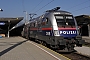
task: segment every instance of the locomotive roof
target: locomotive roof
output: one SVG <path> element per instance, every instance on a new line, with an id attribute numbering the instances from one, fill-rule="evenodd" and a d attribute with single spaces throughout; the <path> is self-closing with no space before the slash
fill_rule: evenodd
<path id="1" fill-rule="evenodd" d="M 62 12 L 69 13 L 71 12 L 60 10 L 56 12 Z"/>
<path id="2" fill-rule="evenodd" d="M 40 19 L 38 18 L 42 18 L 42 16 L 44 16 L 48 14 L 48 13 L 52 13 L 56 14 L 60 13 L 61 14 L 65 14 L 72 15 L 70 12 L 61 10 L 58 10 L 54 11 L 46 11 L 46 13 L 42 15 L 32 19 L 32 20 L 29 21 L 32 22 L 36 20 L 38 19 L 36 18 Z"/>
<path id="3" fill-rule="evenodd" d="M 45 11 L 48 12 L 67 12 L 67 11 L 61 10 L 58 10 L 54 11 Z M 68 12 L 68 13 L 69 13 L 70 12 Z"/>
<path id="4" fill-rule="evenodd" d="M 66 13 L 72 15 L 70 12 L 62 10 L 58 10 L 54 11 L 46 11 L 46 13 L 55 13 L 59 12 L 63 14 Z"/>

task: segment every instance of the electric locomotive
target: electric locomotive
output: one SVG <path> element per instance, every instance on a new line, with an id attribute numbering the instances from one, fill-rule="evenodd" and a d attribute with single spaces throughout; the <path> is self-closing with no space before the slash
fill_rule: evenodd
<path id="1" fill-rule="evenodd" d="M 61 50 L 66 50 L 70 51 L 74 50 L 74 47 L 77 46 L 81 47 L 84 42 L 85 42 L 79 34 L 79 29 L 77 25 L 77 23 L 75 19 L 71 13 L 66 11 L 59 10 L 60 8 L 61 7 L 56 7 L 56 8 L 49 10 L 46 11 L 46 13 L 38 17 L 31 20 L 30 20 L 28 24 L 26 24 L 27 28 L 24 29 L 24 32 L 26 29 L 27 33 L 26 32 L 23 34 L 28 38 L 34 38 L 35 40 L 40 42 L 41 44 L 48 45 L 52 48 L 54 49 Z"/>

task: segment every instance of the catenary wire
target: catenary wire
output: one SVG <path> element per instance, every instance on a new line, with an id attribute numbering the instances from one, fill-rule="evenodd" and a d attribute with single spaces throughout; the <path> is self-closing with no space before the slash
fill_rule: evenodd
<path id="1" fill-rule="evenodd" d="M 90 1 L 90 0 L 87 0 L 88 1 L 81 2 L 81 3 L 76 5 L 69 8 L 68 9 L 68 10 L 74 8 L 83 4 L 85 4 L 89 1 Z"/>
<path id="2" fill-rule="evenodd" d="M 48 5 L 54 1 L 55 0 L 52 0 L 45 5 L 33 13 L 35 13 L 39 11 Z"/>
<path id="3" fill-rule="evenodd" d="M 44 0 L 42 0 L 30 11 L 34 11 Z"/>
<path id="4" fill-rule="evenodd" d="M 72 11 L 73 12 L 77 12 L 77 11 L 85 9 L 90 7 L 90 5 L 85 7 Z"/>

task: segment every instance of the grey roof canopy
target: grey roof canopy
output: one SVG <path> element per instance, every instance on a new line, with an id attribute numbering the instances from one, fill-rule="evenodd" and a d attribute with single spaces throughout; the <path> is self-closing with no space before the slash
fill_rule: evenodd
<path id="1" fill-rule="evenodd" d="M 75 18 L 78 24 L 78 25 L 89 24 L 90 24 L 90 15 L 78 15 L 80 16 L 76 16 Z"/>
<path id="2" fill-rule="evenodd" d="M 14 26 L 22 20 L 23 20 L 24 17 L 17 17 L 15 18 L 0 18 L 0 28 L 6 30 L 7 30 L 9 24 L 10 24 L 10 28 L 12 28 Z"/>

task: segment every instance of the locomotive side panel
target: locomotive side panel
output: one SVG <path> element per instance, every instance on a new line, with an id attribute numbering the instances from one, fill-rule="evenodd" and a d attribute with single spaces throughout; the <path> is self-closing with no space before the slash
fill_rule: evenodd
<path id="1" fill-rule="evenodd" d="M 34 32 L 31 36 L 34 37 L 35 39 L 41 40 L 49 44 L 51 43 L 50 38 L 52 36 L 51 34 L 52 34 L 52 26 L 51 23 L 48 17 L 45 17 L 49 15 L 44 16 L 42 19 L 39 20 L 39 19 L 37 19 L 37 26 L 36 27 L 35 26 L 33 30 L 30 30 L 31 32 Z M 34 33 L 37 35 L 34 35 Z M 39 17 L 40 19 L 41 17 Z M 36 29 L 34 30 L 34 29 Z M 35 22 L 34 22 L 35 23 Z M 31 23 L 32 24 L 32 23 Z M 33 36 L 32 35 L 33 35 Z"/>

